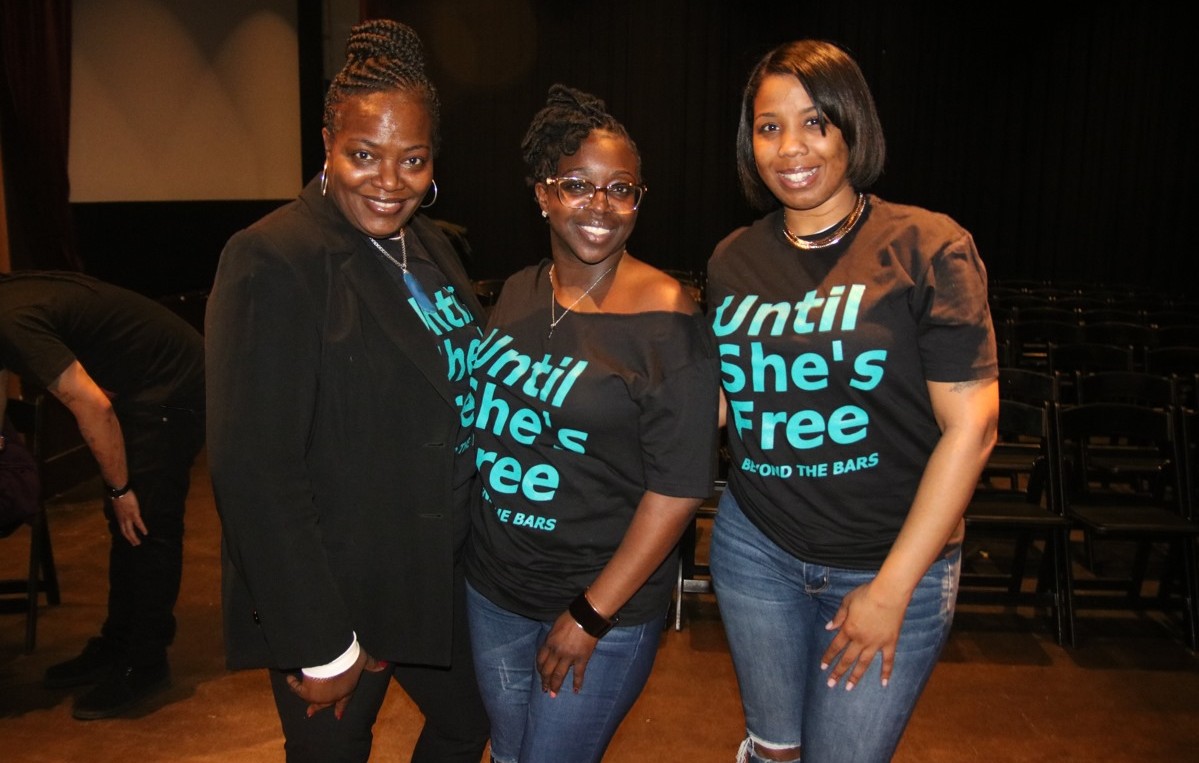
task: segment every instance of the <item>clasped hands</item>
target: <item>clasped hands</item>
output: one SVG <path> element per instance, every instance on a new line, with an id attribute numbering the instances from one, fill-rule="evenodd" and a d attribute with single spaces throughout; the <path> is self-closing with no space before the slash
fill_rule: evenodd
<path id="1" fill-rule="evenodd" d="M 311 717 L 321 710 L 332 707 L 336 718 L 340 721 L 364 671 L 379 672 L 388 668 L 389 662 L 374 660 L 364 649 L 360 649 L 358 658 L 352 666 L 344 672 L 328 678 L 313 678 L 298 674 L 290 674 L 285 678 L 291 690 L 298 696 L 309 703 L 306 715 Z"/>

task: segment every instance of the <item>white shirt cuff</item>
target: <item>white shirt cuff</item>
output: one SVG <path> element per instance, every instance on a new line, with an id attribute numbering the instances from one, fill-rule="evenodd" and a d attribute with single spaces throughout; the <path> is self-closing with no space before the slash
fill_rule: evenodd
<path id="1" fill-rule="evenodd" d="M 360 654 L 360 648 L 354 632 L 352 644 L 343 654 L 330 663 L 324 665 L 307 668 L 303 668 L 301 672 L 305 677 L 317 679 L 326 679 L 339 675 L 353 666 Z"/>

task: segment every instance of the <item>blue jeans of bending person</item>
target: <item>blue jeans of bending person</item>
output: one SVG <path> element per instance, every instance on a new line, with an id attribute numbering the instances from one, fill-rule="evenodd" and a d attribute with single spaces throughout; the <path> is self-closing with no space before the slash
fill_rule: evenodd
<path id="1" fill-rule="evenodd" d="M 821 658 L 837 632 L 825 630 L 847 593 L 876 577 L 876 571 L 844 569 L 806 563 L 773 544 L 743 513 L 729 489 L 721 497 L 708 554 L 715 592 L 737 676 L 749 737 L 739 760 L 755 763 L 767 760 L 753 750 L 801 748 L 804 763 L 863 763 L 890 760 L 947 638 L 952 621 L 960 571 L 960 548 L 935 561 L 920 581 L 906 610 L 888 686 L 880 685 L 882 655 L 878 653 L 852 691 L 845 691 L 845 675 L 835 687 L 827 687 L 828 672 L 820 669 Z"/>
<path id="2" fill-rule="evenodd" d="M 573 670 L 568 672 L 556 697 L 542 691 L 536 664 L 537 653 L 554 623 L 530 619 L 498 607 L 467 584 L 468 614 L 476 674 L 491 723 L 491 758 L 498 763 L 587 763 L 600 761 L 617 728 L 642 691 L 653 666 L 665 616 L 640 625 L 615 627 L 600 639 L 586 667 L 584 685 L 577 695 L 573 690 Z"/>

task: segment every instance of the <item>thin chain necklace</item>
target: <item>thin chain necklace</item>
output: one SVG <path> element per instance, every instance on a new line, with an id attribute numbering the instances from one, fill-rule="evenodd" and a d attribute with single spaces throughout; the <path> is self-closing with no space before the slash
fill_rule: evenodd
<path id="1" fill-rule="evenodd" d="M 549 268 L 549 280 L 551 287 L 551 319 L 547 339 L 551 337 L 556 327 L 566 316 L 577 305 L 610 273 L 614 270 L 619 263 L 619 259 L 595 279 L 591 284 L 570 306 L 566 307 L 560 317 L 556 313 L 557 300 L 553 277 L 554 271 L 554 264 Z"/>
<path id="2" fill-rule="evenodd" d="M 390 240 L 400 240 L 401 257 L 399 261 L 379 243 L 375 238 L 368 236 L 368 239 L 383 256 L 401 270 L 404 283 L 412 297 L 423 312 L 428 313 L 436 312 L 436 307 L 414 274 L 409 271 L 407 266 L 408 256 L 405 238 L 405 228 L 401 228 L 399 235 Z"/>
<path id="3" fill-rule="evenodd" d="M 407 264 L 407 251 L 405 239 L 405 229 L 401 228 L 399 235 L 391 240 L 398 240 L 400 244 L 402 260 L 396 260 L 394 256 L 387 251 L 375 238 L 368 236 L 368 239 L 383 256 L 398 267 L 399 267 L 405 276 L 409 275 Z"/>
<path id="4" fill-rule="evenodd" d="M 783 233 L 790 244 L 801 250 L 810 250 L 823 248 L 834 245 L 842 239 L 855 225 L 863 212 L 865 204 L 865 197 L 863 193 L 859 193 L 854 209 L 841 225 L 828 235 L 819 239 L 811 240 L 797 236 L 788 229 L 784 214 L 783 221 Z"/>

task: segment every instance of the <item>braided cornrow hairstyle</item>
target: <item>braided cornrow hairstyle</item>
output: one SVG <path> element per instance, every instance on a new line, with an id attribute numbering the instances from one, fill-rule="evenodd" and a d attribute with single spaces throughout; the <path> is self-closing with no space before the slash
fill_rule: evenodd
<path id="1" fill-rule="evenodd" d="M 536 113 L 521 143 L 522 156 L 527 166 L 526 182 L 531 186 L 556 175 L 559 159 L 564 155 L 573 155 L 591 132 L 598 129 L 616 134 L 627 140 L 637 160 L 639 176 L 641 159 L 638 149 L 623 125 L 607 112 L 604 101 L 588 93 L 560 84 L 554 84 L 549 89 L 546 105 Z"/>
<path id="2" fill-rule="evenodd" d="M 326 94 L 323 122 L 326 129 L 333 133 L 337 132 L 339 107 L 347 99 L 372 93 L 393 90 L 405 91 L 424 101 L 430 115 L 434 150 L 439 144 L 439 128 L 440 106 L 436 88 L 426 75 L 424 51 L 421 40 L 413 29 L 402 23 L 388 19 L 375 19 L 362 22 L 352 27 L 347 44 L 346 62 L 333 80 Z"/>

